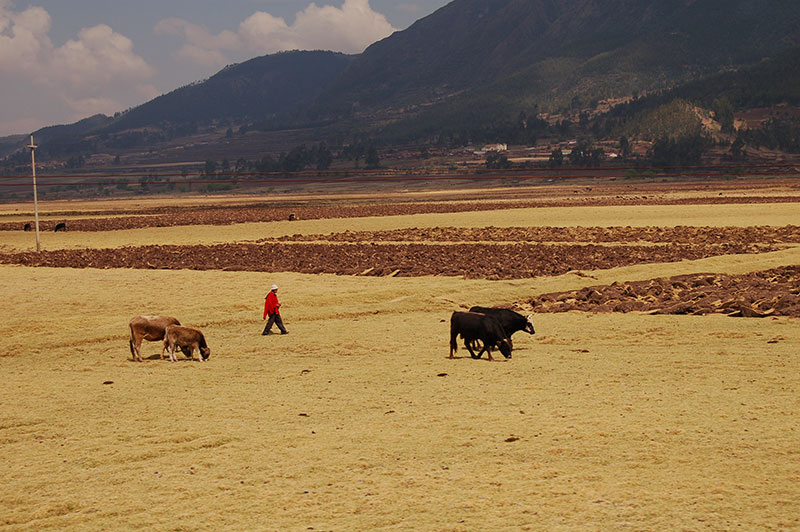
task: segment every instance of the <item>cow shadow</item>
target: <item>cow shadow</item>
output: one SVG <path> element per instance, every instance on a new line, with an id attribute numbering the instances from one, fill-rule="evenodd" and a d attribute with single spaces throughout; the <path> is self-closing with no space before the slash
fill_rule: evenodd
<path id="1" fill-rule="evenodd" d="M 147 361 L 154 360 L 160 360 L 160 355 L 158 354 L 152 354 L 154 355 L 145 356 L 147 355 L 142 355 L 142 359 Z M 132 357 L 131 357 L 126 360 L 130 362 L 136 363 L 137 361 Z M 167 358 L 164 359 L 167 360 Z"/>
<path id="2" fill-rule="evenodd" d="M 154 355 L 144 356 L 143 354 L 142 358 L 143 360 L 152 361 L 161 360 L 160 354 L 152 354 Z M 182 362 L 186 361 L 187 362 L 192 361 L 192 359 L 179 356 L 176 362 Z M 163 360 L 168 362 L 170 357 L 166 353 Z M 130 362 L 137 362 L 132 358 L 128 358 L 127 361 Z"/>
<path id="3" fill-rule="evenodd" d="M 503 357 L 497 358 L 499 357 L 494 357 L 494 360 L 490 361 L 489 359 L 484 356 L 477 359 L 472 357 L 468 355 L 463 356 L 453 355 L 452 360 L 460 360 L 464 359 L 469 360 L 488 362 L 505 362 L 509 361 Z M 446 359 L 451 359 L 449 356 L 445 356 Z"/>

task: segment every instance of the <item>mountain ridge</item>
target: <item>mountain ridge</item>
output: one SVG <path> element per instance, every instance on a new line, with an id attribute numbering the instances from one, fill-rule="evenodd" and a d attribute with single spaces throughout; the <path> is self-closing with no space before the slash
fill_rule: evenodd
<path id="1" fill-rule="evenodd" d="M 227 67 L 206 80 L 177 89 L 114 117 L 92 117 L 71 125 L 40 129 L 44 155 L 49 142 L 62 147 L 53 154 L 92 148 L 110 150 L 138 143 L 170 139 L 212 124 L 253 125 L 270 130 L 305 127 L 312 131 L 316 123 L 339 124 L 337 136 L 375 136 L 405 128 L 404 140 L 429 136 L 427 125 L 414 125 L 435 118 L 454 129 L 467 113 L 475 122 L 518 113 L 555 112 L 589 102 L 665 90 L 723 72 L 744 69 L 800 45 L 800 3 L 766 0 L 455 0 L 404 29 L 370 46 L 358 56 L 322 51 L 295 51 L 259 57 Z"/>
<path id="2" fill-rule="evenodd" d="M 497 0 L 488 4 L 481 0 L 458 0 L 425 17 L 408 28 L 370 46 L 352 62 L 316 105 L 323 110 L 328 106 L 341 111 L 356 100 L 360 107 L 377 107 L 408 102 L 410 94 L 419 103 L 434 103 L 465 90 L 473 90 L 515 74 L 546 59 L 562 58 L 583 63 L 608 53 L 650 74 L 678 80 L 709 73 L 726 64 L 730 66 L 748 64 L 787 46 L 800 44 L 800 5 L 774 0 L 691 1 L 677 0 Z M 380 79 L 377 85 L 368 82 Z"/>

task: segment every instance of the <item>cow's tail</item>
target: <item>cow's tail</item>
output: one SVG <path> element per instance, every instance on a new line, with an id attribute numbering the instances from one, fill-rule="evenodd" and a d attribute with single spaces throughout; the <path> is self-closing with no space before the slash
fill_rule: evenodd
<path id="1" fill-rule="evenodd" d="M 457 342 L 458 333 L 452 321 L 451 320 L 450 337 L 450 358 L 452 358 L 454 353 L 457 352 L 458 347 Z"/>

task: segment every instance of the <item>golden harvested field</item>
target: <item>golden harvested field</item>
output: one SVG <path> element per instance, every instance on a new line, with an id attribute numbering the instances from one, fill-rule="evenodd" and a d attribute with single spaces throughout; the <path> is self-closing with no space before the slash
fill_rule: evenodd
<path id="1" fill-rule="evenodd" d="M 800 340 L 798 318 L 779 316 L 760 318 L 596 312 L 539 313 L 535 317 L 536 335 L 515 334 L 513 359 L 472 360 L 462 346 L 453 360 L 448 359 L 449 314 L 473 305 L 514 305 L 524 311 L 541 294 L 695 273 L 744 274 L 800 264 L 800 244 L 771 241 L 776 247 L 762 253 L 724 254 L 674 262 L 632 263 L 608 269 L 502 280 L 439 275 L 387 277 L 259 271 L 60 268 L 0 264 L 0 289 L 4 303 L 0 325 L 0 530 L 331 531 L 725 531 L 800 531 Z M 43 249 L 118 248 L 124 246 L 248 243 L 287 236 L 437 227 L 703 227 L 800 226 L 797 202 L 765 205 L 643 205 L 534 208 L 445 213 L 43 234 Z M 167 314 L 204 331 L 213 353 L 207 363 L 159 361 L 160 342 L 143 343 L 144 363 L 130 360 L 127 321 L 136 314 Z M 288 335 L 261 336 L 263 298 L 271 283 L 277 283 Z M 0 231 L 0 253 L 31 250 L 32 233 Z"/>

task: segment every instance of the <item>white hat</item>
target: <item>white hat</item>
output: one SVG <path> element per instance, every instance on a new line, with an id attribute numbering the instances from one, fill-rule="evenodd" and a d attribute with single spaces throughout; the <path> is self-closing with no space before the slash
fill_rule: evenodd
<path id="1" fill-rule="evenodd" d="M 271 290 L 277 290 L 278 288 L 279 287 L 275 284 L 273 284 L 271 288 Z"/>

